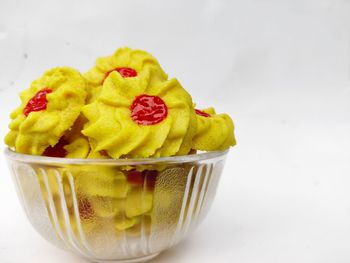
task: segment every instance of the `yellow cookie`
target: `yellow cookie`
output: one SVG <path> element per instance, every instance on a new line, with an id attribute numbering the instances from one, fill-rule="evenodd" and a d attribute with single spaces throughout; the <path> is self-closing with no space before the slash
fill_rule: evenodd
<path id="1" fill-rule="evenodd" d="M 128 80 L 116 72 L 112 72 L 104 83 L 100 96 L 96 101 L 83 107 L 82 111 L 88 121 L 82 133 L 90 138 L 94 141 L 94 146 L 91 151 L 106 151 L 111 158 L 129 157 L 131 158 L 157 156 L 171 156 L 176 154 L 179 150 L 189 129 L 193 112 L 191 96 L 185 91 L 179 82 L 175 79 L 159 82 L 151 82 L 152 74 L 150 71 L 144 71 L 142 77 Z"/>
<path id="2" fill-rule="evenodd" d="M 89 83 L 88 94 L 88 103 L 95 101 L 97 97 L 98 97 L 104 81 L 109 74 L 114 71 L 121 75 L 123 77 L 129 80 L 137 79 L 143 75 L 144 71 L 152 71 L 152 76 L 149 82 L 158 81 L 163 81 L 167 79 L 167 75 L 160 66 L 157 60 L 150 54 L 141 50 L 134 50 L 127 47 L 117 49 L 113 55 L 99 58 L 96 61 L 96 65 L 84 74 L 84 76 Z"/>
<path id="3" fill-rule="evenodd" d="M 216 114 L 213 108 L 202 110 L 196 110 L 197 116 L 197 131 L 193 139 L 193 149 L 198 150 L 207 151 L 224 150 L 236 144 L 236 141 L 234 135 L 234 125 L 230 117 L 226 114 Z"/>
<path id="4" fill-rule="evenodd" d="M 47 147 L 55 145 L 67 130 L 69 130 L 79 115 L 82 107 L 85 103 L 86 93 L 86 82 L 77 70 L 67 67 L 58 67 L 48 71 L 40 78 L 32 82 L 31 86 L 20 94 L 21 104 L 10 116 L 12 120 L 9 126 L 10 131 L 5 138 L 5 142 L 9 147 L 14 147 L 17 152 L 35 155 L 41 155 Z"/>
<path id="5" fill-rule="evenodd" d="M 123 172 L 117 170 L 111 167 L 105 166 L 97 166 L 87 165 L 85 166 L 73 167 L 69 169 L 73 176 L 75 180 L 75 184 L 76 190 L 80 195 L 89 197 L 90 196 L 96 196 L 114 198 L 125 198 L 127 194 L 128 190 L 128 184 L 125 176 Z"/>
<path id="6" fill-rule="evenodd" d="M 153 203 L 153 194 L 151 191 L 141 188 L 143 187 L 137 187 L 133 186 L 131 187 L 130 187 L 127 195 L 125 209 L 125 213 L 128 218 L 132 218 L 138 216 L 139 216 L 148 212 L 152 209 Z"/>

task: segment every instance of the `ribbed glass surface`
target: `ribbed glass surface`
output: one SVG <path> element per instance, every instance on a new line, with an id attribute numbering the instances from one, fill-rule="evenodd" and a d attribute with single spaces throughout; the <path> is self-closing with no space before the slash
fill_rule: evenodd
<path id="1" fill-rule="evenodd" d="M 94 159 L 89 162 L 69 161 L 65 163 L 54 158 L 44 158 L 45 162 L 40 163 L 40 157 L 35 157 L 35 160 L 26 159 L 12 152 L 7 152 L 8 161 L 14 178 L 21 201 L 31 223 L 42 236 L 52 243 L 62 248 L 71 250 L 93 261 L 137 262 L 149 259 L 166 249 L 176 244 L 190 233 L 203 219 L 207 213 L 213 200 L 224 164 L 226 152 L 219 153 L 198 158 L 189 157 L 191 161 L 186 161 L 184 157 L 171 159 L 167 158 L 158 163 L 153 161 L 149 162 L 134 161 L 130 160 L 126 165 L 115 162 L 100 162 Z"/>

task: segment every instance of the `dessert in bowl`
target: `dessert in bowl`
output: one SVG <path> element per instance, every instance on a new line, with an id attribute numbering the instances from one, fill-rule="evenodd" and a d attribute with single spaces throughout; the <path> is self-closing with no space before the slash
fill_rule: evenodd
<path id="1" fill-rule="evenodd" d="M 227 114 L 216 114 L 213 108 L 202 110 L 195 109 L 192 98 L 176 79 L 169 79 L 155 58 L 144 51 L 120 48 L 111 56 L 97 59 L 95 67 L 82 75 L 74 69 L 66 67 L 55 68 L 46 72 L 20 95 L 22 104 L 11 114 L 10 131 L 4 140 L 9 147 L 5 152 L 24 208 L 32 225 L 41 235 L 52 243 L 96 262 L 135 262 L 148 260 L 168 248 L 176 244 L 196 227 L 206 215 L 213 200 L 229 147 L 235 144 L 233 121 Z"/>

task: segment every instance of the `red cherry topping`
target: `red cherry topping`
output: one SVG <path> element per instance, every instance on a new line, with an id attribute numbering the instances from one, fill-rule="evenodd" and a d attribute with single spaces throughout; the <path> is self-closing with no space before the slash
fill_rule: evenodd
<path id="1" fill-rule="evenodd" d="M 195 108 L 195 113 L 198 115 L 205 117 L 211 117 L 211 115 L 203 111 L 196 109 Z"/>
<path id="2" fill-rule="evenodd" d="M 150 190 L 153 190 L 155 186 L 156 182 L 156 180 L 158 172 L 155 170 L 147 170 L 143 171 L 143 172 L 146 179 L 145 181 L 147 186 Z"/>
<path id="3" fill-rule="evenodd" d="M 27 116 L 33 111 L 39 111 L 44 110 L 47 108 L 47 104 L 48 102 L 46 98 L 46 96 L 47 94 L 52 92 L 52 90 L 48 88 L 44 88 L 35 94 L 28 102 L 23 112 L 25 116 Z"/>
<path id="4" fill-rule="evenodd" d="M 144 174 L 142 172 L 134 170 L 133 170 L 129 172 L 128 175 L 127 181 L 131 184 L 139 185 L 143 185 L 144 179 Z"/>
<path id="5" fill-rule="evenodd" d="M 108 151 L 102 150 L 99 152 L 102 156 L 107 156 L 108 157 L 109 156 L 107 152 Z"/>
<path id="6" fill-rule="evenodd" d="M 155 170 L 145 170 L 142 172 L 134 170 L 133 170 L 128 173 L 128 177 L 127 179 L 130 184 L 138 185 L 141 186 L 145 184 L 146 184 L 148 189 L 152 190 L 154 189 L 157 175 L 157 171 Z"/>
<path id="7" fill-rule="evenodd" d="M 131 112 L 131 116 L 134 121 L 135 122 L 140 125 L 153 125 L 159 123 L 167 117 L 168 111 L 167 106 L 161 98 L 157 96 L 153 96 L 142 94 L 144 95 L 136 96 L 130 108 Z"/>
<path id="8" fill-rule="evenodd" d="M 105 78 L 106 79 L 109 75 L 111 72 L 116 71 L 124 78 L 135 77 L 137 76 L 137 72 L 134 69 L 126 67 L 122 67 L 118 68 L 114 68 L 116 69 L 110 71 L 106 73 Z"/>
<path id="9" fill-rule="evenodd" d="M 93 217 L 94 213 L 93 209 L 90 202 L 85 198 L 81 198 L 83 199 L 79 199 L 79 201 L 78 205 L 80 217 L 83 219 L 91 219 Z"/>
<path id="10" fill-rule="evenodd" d="M 53 157 L 60 157 L 62 158 L 66 156 L 67 155 L 67 151 L 63 147 L 70 143 L 67 141 L 62 137 L 58 142 L 57 144 L 52 147 L 53 146 L 48 146 L 50 147 L 46 148 L 43 154 L 44 156 Z"/>
<path id="11" fill-rule="evenodd" d="M 125 78 L 133 77 L 137 76 L 137 73 L 134 69 L 130 68 L 126 68 L 128 67 L 124 68 L 123 67 L 121 68 L 116 68 L 115 71 L 119 72 L 122 77 Z"/>

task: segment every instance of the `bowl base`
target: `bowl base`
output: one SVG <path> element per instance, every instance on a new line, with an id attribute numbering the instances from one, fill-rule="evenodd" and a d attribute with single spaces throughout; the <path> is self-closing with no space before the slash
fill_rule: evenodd
<path id="1" fill-rule="evenodd" d="M 161 253 L 157 253 L 146 256 L 136 258 L 121 260 L 95 260 L 92 262 L 101 263 L 129 263 L 144 262 L 148 261 L 154 258 L 160 254 Z"/>

